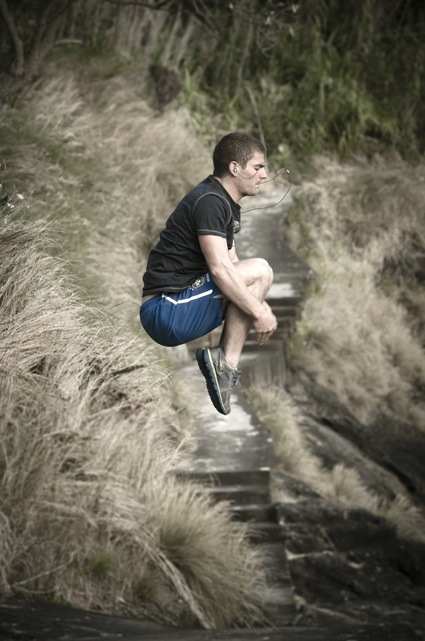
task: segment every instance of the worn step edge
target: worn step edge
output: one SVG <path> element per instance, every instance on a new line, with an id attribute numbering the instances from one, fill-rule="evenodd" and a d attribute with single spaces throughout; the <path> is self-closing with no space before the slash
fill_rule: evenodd
<path id="1" fill-rule="evenodd" d="M 229 507 L 230 512 L 234 518 L 243 521 L 267 521 L 273 513 L 273 509 L 271 505 L 266 505 L 251 504 L 253 505 L 246 504 L 248 505 L 239 506 L 235 505 Z"/>
<path id="2" fill-rule="evenodd" d="M 252 543 L 263 545 L 274 542 L 283 542 L 285 538 L 284 528 L 274 521 L 262 521 L 252 523 L 249 532 L 249 537 Z"/>
<path id="3" fill-rule="evenodd" d="M 288 295 L 275 296 L 271 295 L 266 297 L 267 303 L 271 306 L 297 306 L 304 300 L 305 296 L 301 293 L 292 291 L 293 292 L 288 292 Z"/>
<path id="4" fill-rule="evenodd" d="M 290 305 L 281 305 L 269 304 L 276 316 L 281 315 L 285 317 L 293 317 L 298 315 L 300 308 L 297 304 L 296 306 Z"/>
<path id="5" fill-rule="evenodd" d="M 174 470 L 175 475 L 183 480 L 192 480 L 211 487 L 218 486 L 229 486 L 234 485 L 239 486 L 243 483 L 253 485 L 263 485 L 269 487 L 271 475 L 271 467 L 262 467 L 261 468 L 234 470 L 222 469 L 224 470 L 216 469 L 213 471 L 206 471 L 194 470 L 189 468 Z"/>
<path id="6" fill-rule="evenodd" d="M 268 486 L 264 485 L 260 486 L 245 485 L 235 486 L 222 486 L 204 487 L 202 491 L 211 495 L 216 501 L 227 501 L 243 505 L 248 505 L 253 503 L 253 500 L 270 504 L 270 492 Z"/>
<path id="7" fill-rule="evenodd" d="M 269 607 L 276 606 L 290 606 L 295 607 L 295 599 L 292 592 L 292 588 L 289 583 L 288 585 L 282 585 L 276 586 L 272 585 L 265 588 L 262 597 L 262 603 L 265 604 Z"/>

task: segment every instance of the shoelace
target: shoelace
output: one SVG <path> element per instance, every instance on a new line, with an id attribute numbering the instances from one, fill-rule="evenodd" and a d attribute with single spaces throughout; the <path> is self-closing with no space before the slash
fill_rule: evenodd
<path id="1" fill-rule="evenodd" d="M 232 375 L 231 380 L 231 388 L 233 388 L 238 382 L 241 372 L 239 369 L 230 367 L 225 360 L 221 351 L 218 356 L 217 363 L 217 367 L 219 371 L 230 370 Z"/>
<path id="2" fill-rule="evenodd" d="M 238 382 L 240 375 L 240 370 L 236 370 L 232 372 L 231 387 L 235 387 Z"/>

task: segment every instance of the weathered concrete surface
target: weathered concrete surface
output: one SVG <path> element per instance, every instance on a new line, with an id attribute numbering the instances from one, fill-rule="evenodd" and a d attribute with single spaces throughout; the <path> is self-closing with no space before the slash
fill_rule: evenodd
<path id="1" fill-rule="evenodd" d="M 0 637 L 1 641 L 135 641 L 364 641 L 419 641 L 420 637 L 414 634 L 408 626 L 396 625 L 392 627 L 363 625 L 357 626 L 342 625 L 336 629 L 316 628 L 265 628 L 253 630 L 216 630 L 212 631 L 180 629 L 170 629 L 152 623 L 85 612 L 72 608 L 44 603 L 28 604 L 16 601 L 0 605 Z"/>
<path id="2" fill-rule="evenodd" d="M 249 470 L 270 470 L 272 458 L 272 442 L 270 436 L 258 420 L 240 390 L 236 389 L 235 393 L 232 397 L 232 410 L 230 415 L 226 416 L 219 414 L 212 404 L 207 393 L 205 381 L 196 364 L 192 362 L 179 370 L 179 377 L 190 390 L 190 402 L 196 448 L 186 469 L 195 472 L 216 472 L 228 470 L 238 471 Z"/>
<path id="3" fill-rule="evenodd" d="M 234 517 L 241 520 L 257 522 L 256 540 L 263 546 L 269 579 L 268 587 L 263 596 L 263 605 L 267 618 L 275 625 L 292 624 L 296 616 L 296 607 L 286 565 L 285 549 L 278 525 L 272 522 L 274 515 L 270 494 L 270 474 L 273 458 L 271 436 L 252 411 L 243 394 L 237 388 L 232 397 L 232 410 L 229 416 L 219 415 L 209 400 L 204 379 L 195 364 L 191 363 L 180 370 L 179 376 L 191 391 L 191 413 L 196 444 L 191 460 L 180 473 L 204 482 L 208 490 L 216 500 L 226 500 Z"/>

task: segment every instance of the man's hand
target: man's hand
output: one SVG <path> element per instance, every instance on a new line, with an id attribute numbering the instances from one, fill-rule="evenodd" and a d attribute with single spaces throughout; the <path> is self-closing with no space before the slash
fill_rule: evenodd
<path id="1" fill-rule="evenodd" d="M 257 334 L 257 341 L 259 345 L 263 345 L 265 343 L 269 340 L 276 329 L 278 324 L 276 318 L 267 302 L 263 302 L 264 311 L 262 315 L 254 321 L 253 326 Z"/>

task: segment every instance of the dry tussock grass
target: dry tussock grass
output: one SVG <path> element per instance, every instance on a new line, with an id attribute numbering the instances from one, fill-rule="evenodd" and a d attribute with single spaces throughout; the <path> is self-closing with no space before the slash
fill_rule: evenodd
<path id="1" fill-rule="evenodd" d="M 122 80 L 109 82 L 107 88 L 92 86 L 83 93 L 71 72 L 43 81 L 24 96 L 21 110 L 8 111 L 8 123 L 26 120 L 14 152 L 8 152 L 5 189 L 16 184 L 26 194 L 28 206 L 2 219 L 0 280 L 2 316 L 0 323 L 0 418 L 1 456 L 0 526 L 3 534 L 0 550 L 0 589 L 39 594 L 85 607 L 150 616 L 169 623 L 196 620 L 206 627 L 252 624 L 261 616 L 258 606 L 263 570 L 257 553 L 249 544 L 243 526 L 232 522 L 224 506 L 214 506 L 194 485 L 177 483 L 173 472 L 187 454 L 178 434 L 179 418 L 173 403 L 172 384 L 163 353 L 144 338 L 137 320 L 144 252 L 156 225 L 161 225 L 179 194 L 205 172 L 207 152 L 199 147 L 184 111 L 156 117 L 139 99 L 131 85 Z"/>
<path id="2" fill-rule="evenodd" d="M 425 186 L 422 167 L 412 168 L 398 160 L 388 166 L 364 167 L 361 163 L 341 166 L 329 160 L 320 159 L 320 171 L 315 179 L 304 184 L 298 192 L 297 201 L 289 223 L 288 238 L 302 254 L 309 247 L 307 258 L 317 275 L 317 287 L 305 304 L 301 321 L 298 325 L 291 352 L 294 367 L 335 392 L 343 403 L 363 422 L 372 422 L 377 415 L 387 412 L 411 421 L 422 429 L 425 424 L 425 406 L 419 391 L 425 384 L 425 358 L 421 334 L 416 331 L 425 321 L 417 318 L 420 306 L 417 301 L 414 321 L 405 305 L 406 291 L 415 291 L 416 300 L 425 303 L 425 293 L 419 282 L 412 282 L 412 276 L 423 260 L 425 244 L 424 213 Z"/>
<path id="3" fill-rule="evenodd" d="M 69 237 L 74 233 L 79 241 L 77 249 L 78 261 L 84 261 L 85 276 L 91 278 L 103 295 L 110 295 L 115 308 L 127 289 L 122 286 L 122 274 L 128 274 L 128 289 L 139 300 L 141 267 L 133 257 L 139 257 L 142 263 L 177 200 L 210 170 L 210 154 L 195 135 L 187 110 L 170 111 L 158 116 L 139 98 L 135 84 L 123 78 L 110 79 L 105 86 L 104 81 L 93 82 L 83 97 L 75 75 L 68 72 L 37 85 L 29 92 L 26 111 L 41 135 L 49 131 L 49 137 L 73 158 L 81 159 L 80 167 L 64 176 L 54 158 L 37 164 L 38 182 L 43 181 L 50 201 L 54 193 L 55 206 L 50 214 L 65 221 Z M 33 159 L 29 158 L 27 170 L 34 180 Z M 39 200 L 39 206 L 46 204 Z M 82 240 L 85 250 L 82 254 Z"/>
<path id="4" fill-rule="evenodd" d="M 285 391 L 278 388 L 268 390 L 252 387 L 250 391 L 250 398 L 260 418 L 270 431 L 274 443 L 275 466 L 303 482 L 324 497 L 341 505 L 363 509 L 387 519 L 394 524 L 400 536 L 425 541 L 425 516 L 412 502 L 403 486 L 397 479 L 393 478 L 395 499 L 391 501 L 383 500 L 373 489 L 366 486 L 355 469 L 342 464 L 337 464 L 331 469 L 327 469 L 316 455 L 312 453 L 303 432 L 301 414 Z M 275 502 L 292 500 L 281 489 L 275 489 L 273 498 Z"/>

